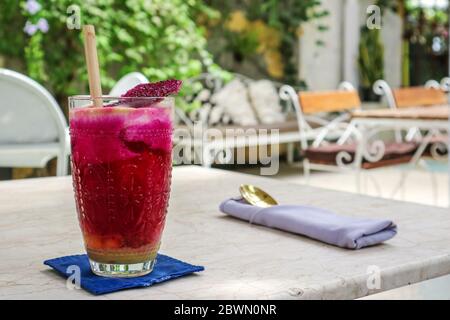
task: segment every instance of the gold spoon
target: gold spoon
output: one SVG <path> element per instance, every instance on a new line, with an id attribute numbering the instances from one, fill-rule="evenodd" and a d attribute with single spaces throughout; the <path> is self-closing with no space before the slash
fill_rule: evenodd
<path id="1" fill-rule="evenodd" d="M 252 185 L 242 184 L 239 189 L 241 196 L 249 203 L 253 205 L 265 208 L 273 206 L 278 204 L 276 200 L 267 193 L 261 189 Z"/>

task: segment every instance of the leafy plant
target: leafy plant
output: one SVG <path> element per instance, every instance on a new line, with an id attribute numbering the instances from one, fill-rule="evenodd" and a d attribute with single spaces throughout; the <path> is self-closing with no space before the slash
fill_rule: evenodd
<path id="1" fill-rule="evenodd" d="M 86 93 L 88 89 L 82 37 L 80 30 L 69 30 L 66 23 L 68 17 L 67 10 L 69 6 L 79 5 L 82 24 L 94 24 L 96 28 L 102 85 L 105 93 L 114 85 L 115 81 L 128 72 L 140 71 L 152 81 L 170 78 L 185 79 L 196 75 L 205 70 L 213 73 L 221 71 L 206 48 L 205 30 L 197 25 L 193 17 L 201 14 L 211 17 L 218 13 L 208 7 L 200 0 L 98 0 L 94 1 L 80 0 L 30 0 L 26 1 L 2 0 L 0 8 L 0 54 L 5 58 L 6 64 L 28 74 L 51 90 L 60 102 L 65 102 L 67 95 Z M 48 30 L 31 28 L 44 20 L 48 23 Z M 39 3 L 39 11 L 30 10 L 30 2 Z"/>
<path id="2" fill-rule="evenodd" d="M 257 51 L 259 44 L 258 38 L 257 34 L 253 32 L 241 33 L 235 33 L 225 30 L 224 31 L 224 36 L 227 42 L 226 46 L 227 50 L 233 52 L 235 60 L 240 62 L 247 57 L 254 55 Z"/>
<path id="3" fill-rule="evenodd" d="M 299 32 L 302 24 L 312 20 L 316 20 L 328 15 L 327 11 L 321 8 L 321 0 L 269 0 L 262 3 L 260 1 L 252 0 L 252 4 L 249 13 L 250 17 L 259 17 L 268 23 L 268 25 L 278 30 L 281 35 L 280 46 L 280 51 L 283 55 L 285 80 L 289 83 L 298 84 L 298 71 L 296 57 L 296 52 L 298 41 Z M 317 27 L 319 31 L 324 31 L 328 29 L 326 25 L 318 23 Z"/>
<path id="4" fill-rule="evenodd" d="M 19 65 L 20 67 L 24 59 L 24 51 L 23 49 L 26 42 L 26 37 L 25 33 L 21 31 L 25 25 L 26 19 L 20 12 L 19 1 L 5 0 L 0 5 L 0 40 L 0 54 L 9 59 L 3 63 L 8 62 L 8 65 Z"/>
<path id="5" fill-rule="evenodd" d="M 358 63 L 361 87 L 368 90 L 368 92 L 372 92 L 371 87 L 376 80 L 384 78 L 384 47 L 381 41 L 380 29 L 369 29 L 365 26 L 361 27 Z M 374 3 L 381 8 L 382 13 L 386 10 L 398 11 L 399 7 L 399 1 L 395 0 L 378 0 Z"/>
<path id="6" fill-rule="evenodd" d="M 383 11 L 383 9 L 387 9 L 391 10 L 396 11 L 399 9 L 399 0 L 377 0 L 375 4 L 381 8 Z"/>
<path id="7" fill-rule="evenodd" d="M 384 78 L 384 48 L 381 42 L 379 29 L 374 29 L 370 30 L 364 26 L 361 29 L 361 36 L 359 46 L 359 56 L 358 61 L 361 84 L 363 88 L 371 88 L 372 85 L 376 80 Z"/>

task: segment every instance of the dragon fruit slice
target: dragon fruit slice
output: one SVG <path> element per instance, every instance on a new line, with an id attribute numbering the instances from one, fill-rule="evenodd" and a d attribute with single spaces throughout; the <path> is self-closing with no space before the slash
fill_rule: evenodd
<path id="1" fill-rule="evenodd" d="M 146 103 L 144 106 L 142 99 L 129 99 L 105 105 L 105 107 L 115 107 L 121 105 L 125 103 L 130 107 L 138 108 L 143 107 L 148 107 L 162 101 L 164 97 L 178 93 L 182 85 L 182 81 L 173 79 L 152 83 L 139 84 L 134 87 L 121 96 L 125 98 L 154 97 L 156 99 L 152 99 L 150 104 Z M 159 100 L 158 97 L 162 97 Z"/>
<path id="2" fill-rule="evenodd" d="M 123 93 L 122 97 L 166 97 L 170 95 L 178 93 L 182 85 L 182 81 L 176 80 L 170 79 L 172 80 L 168 80 L 152 83 L 140 84 L 129 90 L 124 94 Z"/>

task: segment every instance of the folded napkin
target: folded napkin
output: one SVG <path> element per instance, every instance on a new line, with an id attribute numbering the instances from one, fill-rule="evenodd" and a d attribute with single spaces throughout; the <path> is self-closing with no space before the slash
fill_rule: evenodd
<path id="1" fill-rule="evenodd" d="M 68 266 L 76 265 L 80 267 L 81 275 L 81 279 L 80 286 L 86 290 L 96 295 L 108 293 L 131 288 L 146 287 L 193 273 L 203 271 L 204 267 L 189 264 L 162 254 L 158 254 L 156 263 L 152 272 L 144 276 L 132 278 L 114 278 L 98 276 L 92 273 L 87 255 L 75 255 L 57 258 L 44 261 L 44 264 L 50 266 L 66 278 L 72 275 L 72 273 L 67 273 Z"/>
<path id="2" fill-rule="evenodd" d="M 381 219 L 358 218 L 342 216 L 320 208 L 310 206 L 290 205 L 278 205 L 267 208 L 262 208 L 248 204 L 245 200 L 232 198 L 221 203 L 220 210 L 227 214 L 249 222 L 298 234 L 304 235 L 323 242 L 341 247 L 352 249 L 358 249 L 377 244 L 390 239 L 396 235 L 397 231 L 397 227 L 392 221 Z"/>

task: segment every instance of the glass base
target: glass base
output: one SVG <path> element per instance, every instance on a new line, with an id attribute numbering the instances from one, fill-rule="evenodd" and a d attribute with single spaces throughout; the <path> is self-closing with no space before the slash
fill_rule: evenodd
<path id="1" fill-rule="evenodd" d="M 94 274 L 105 277 L 137 277 L 142 276 L 148 274 L 152 271 L 154 266 L 156 262 L 156 258 L 146 262 L 130 264 L 114 264 L 100 263 L 89 259 L 92 270 Z"/>

